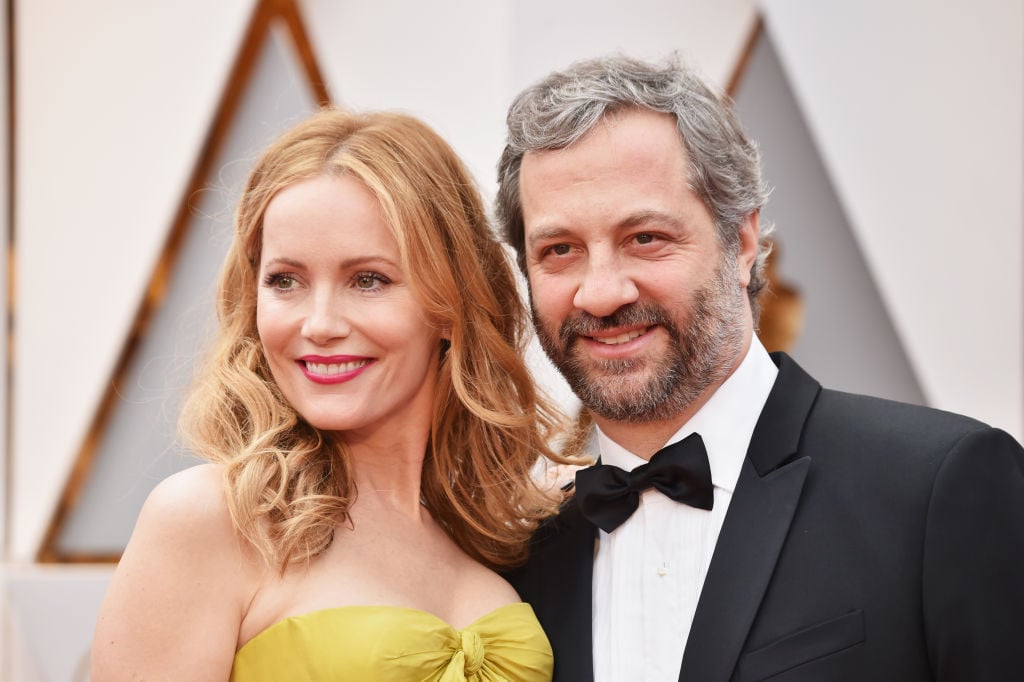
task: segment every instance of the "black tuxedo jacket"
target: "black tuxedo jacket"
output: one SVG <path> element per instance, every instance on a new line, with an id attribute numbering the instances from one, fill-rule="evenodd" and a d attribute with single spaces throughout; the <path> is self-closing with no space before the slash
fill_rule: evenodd
<path id="1" fill-rule="evenodd" d="M 1024 449 L 1007 434 L 968 418 L 925 408 L 825 390 L 785 354 L 772 355 L 780 371 L 757 425 L 712 559 L 682 659 L 681 682 L 918 681 L 1006 682 L 1024 679 Z M 507 576 L 525 601 L 532 604 L 553 645 L 556 682 L 592 681 L 592 569 L 596 532 L 571 501 L 535 535 L 528 563 Z"/>

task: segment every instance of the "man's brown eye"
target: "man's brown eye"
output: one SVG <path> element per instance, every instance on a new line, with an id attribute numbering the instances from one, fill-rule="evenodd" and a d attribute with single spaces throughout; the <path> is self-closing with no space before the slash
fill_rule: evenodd
<path id="1" fill-rule="evenodd" d="M 637 235 L 636 239 L 638 243 L 643 244 L 648 244 L 652 242 L 654 238 L 651 234 L 644 233 Z"/>

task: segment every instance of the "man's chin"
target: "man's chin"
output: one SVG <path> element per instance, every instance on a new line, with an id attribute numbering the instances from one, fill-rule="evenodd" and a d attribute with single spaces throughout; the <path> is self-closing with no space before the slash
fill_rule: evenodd
<path id="1" fill-rule="evenodd" d="M 637 400 L 633 397 L 615 396 L 607 396 L 598 401 L 582 400 L 582 404 L 597 417 L 612 422 L 627 422 L 635 424 L 649 423 L 663 420 L 671 416 L 672 410 L 667 410 L 664 402 L 655 403 L 649 399 Z"/>
<path id="2" fill-rule="evenodd" d="M 647 401 L 647 396 L 651 395 L 651 379 L 645 376 L 613 375 L 595 375 L 591 374 L 583 381 L 570 381 L 570 385 L 579 398 L 586 404 L 590 402 L 600 403 L 606 405 L 636 405 Z M 597 406 L 586 405 L 592 409 Z"/>

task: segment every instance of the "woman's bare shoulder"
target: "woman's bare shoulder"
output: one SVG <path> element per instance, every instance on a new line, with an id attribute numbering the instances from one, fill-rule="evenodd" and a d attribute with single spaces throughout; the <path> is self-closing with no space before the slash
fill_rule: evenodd
<path id="1" fill-rule="evenodd" d="M 167 531 L 187 531 L 188 539 L 200 542 L 205 539 L 215 539 L 217 534 L 228 532 L 233 534 L 234 530 L 224 489 L 223 466 L 218 464 L 203 464 L 182 470 L 165 479 L 155 487 L 148 497 L 140 514 L 139 523 L 157 524 Z"/>
<path id="2" fill-rule="evenodd" d="M 263 569 L 234 528 L 223 486 L 222 466 L 200 465 L 172 475 L 154 488 L 144 505 L 101 608 L 93 648 L 93 679 L 121 679 L 133 675 L 148 679 L 227 679 L 237 642 L 239 626 Z"/>

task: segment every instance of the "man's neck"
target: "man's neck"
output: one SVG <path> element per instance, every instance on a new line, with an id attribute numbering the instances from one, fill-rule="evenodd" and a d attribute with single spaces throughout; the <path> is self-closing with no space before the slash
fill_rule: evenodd
<path id="1" fill-rule="evenodd" d="M 606 436 L 640 458 L 647 460 L 663 447 L 669 438 L 679 430 L 701 407 L 720 384 L 708 388 L 700 398 L 689 405 L 685 411 L 668 419 L 650 422 L 622 421 L 607 420 L 595 414 L 593 418 L 594 422 Z"/>

